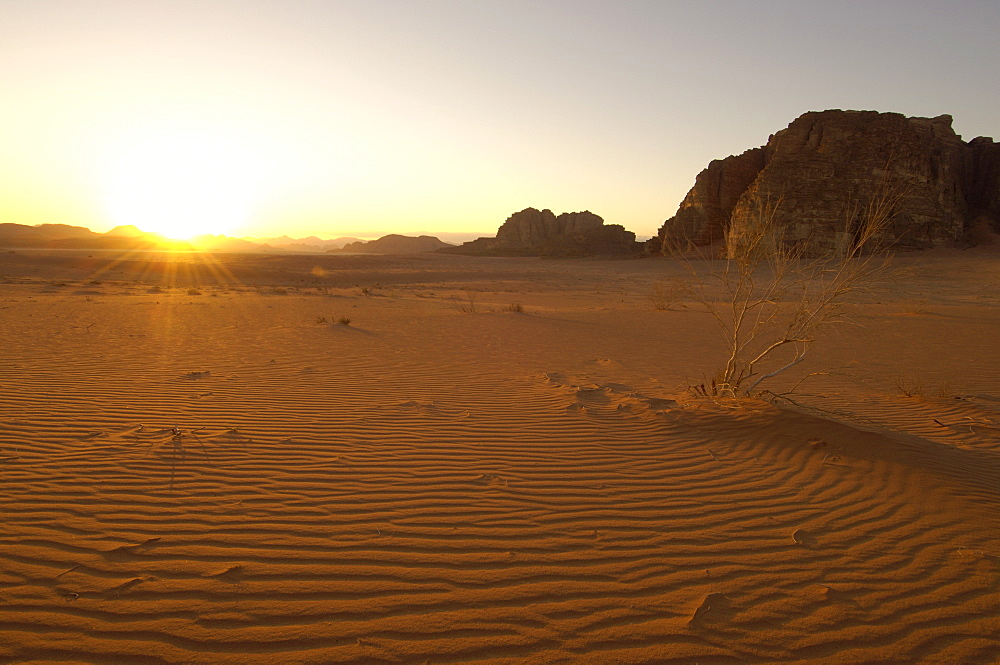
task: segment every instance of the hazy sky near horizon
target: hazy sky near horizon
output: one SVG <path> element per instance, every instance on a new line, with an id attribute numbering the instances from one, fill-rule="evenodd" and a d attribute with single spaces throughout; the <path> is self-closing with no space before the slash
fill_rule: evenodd
<path id="1" fill-rule="evenodd" d="M 101 231 L 127 222 L 148 230 L 263 236 L 346 235 L 464 231 L 492 233 L 511 213 L 529 206 L 561 212 L 588 209 L 641 235 L 651 235 L 668 218 L 708 161 L 759 146 L 803 112 L 831 108 L 880 110 L 920 116 L 954 115 L 954 129 L 965 138 L 1000 135 L 1000 1 L 953 2 L 797 0 L 734 2 L 571 0 L 0 0 L 0 222 L 80 224 Z"/>

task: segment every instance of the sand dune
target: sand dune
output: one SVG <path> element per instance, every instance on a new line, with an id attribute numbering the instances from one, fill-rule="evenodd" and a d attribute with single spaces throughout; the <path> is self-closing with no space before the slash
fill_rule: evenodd
<path id="1" fill-rule="evenodd" d="M 859 329 L 830 335 L 815 368 L 838 369 L 797 390 L 798 409 L 751 402 L 738 409 L 691 397 L 683 389 L 715 371 L 721 356 L 712 322 L 698 311 L 656 311 L 649 296 L 675 270 L 665 261 L 552 261 L 450 257 L 199 257 L 3 254 L 0 263 L 0 663 L 1000 663 L 1000 347 L 1000 264 L 989 250 L 902 256 L 915 272 L 854 304 Z"/>

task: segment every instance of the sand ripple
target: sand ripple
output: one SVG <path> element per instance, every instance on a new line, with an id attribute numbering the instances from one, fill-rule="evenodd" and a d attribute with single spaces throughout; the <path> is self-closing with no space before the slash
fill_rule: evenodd
<path id="1" fill-rule="evenodd" d="M 355 332 L 286 322 L 310 302 L 268 311 L 263 298 L 221 299 L 226 308 L 150 312 L 122 304 L 118 331 L 67 332 L 58 350 L 11 333 L 5 340 L 19 358 L 0 401 L 0 662 L 159 663 L 771 663 L 991 663 L 1000 651 L 1000 550 L 997 545 L 998 422 L 990 400 L 953 400 L 938 405 L 887 398 L 850 423 L 762 406 L 738 410 L 687 403 L 645 381 L 628 359 L 572 362 L 554 351 L 467 354 L 499 340 L 527 340 L 558 328 L 571 341 L 593 332 L 580 323 L 497 315 L 374 313 Z M 412 327 L 433 320 L 443 343 L 420 347 Z"/>

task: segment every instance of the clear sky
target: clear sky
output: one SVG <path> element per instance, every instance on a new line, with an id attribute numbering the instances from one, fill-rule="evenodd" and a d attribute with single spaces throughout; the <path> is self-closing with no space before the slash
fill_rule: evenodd
<path id="1" fill-rule="evenodd" d="M 0 222 L 79 224 L 101 232 L 122 223 L 181 236 L 197 231 L 243 235 L 375 236 L 392 232 L 494 232 L 509 214 L 529 206 L 561 212 L 588 209 L 643 236 L 656 232 L 710 160 L 756 147 L 805 111 L 831 108 L 880 110 L 930 117 L 950 112 L 962 137 L 1000 136 L 1000 3 L 995 0 L 942 2 L 805 0 L 736 2 L 645 0 L 0 0 Z"/>

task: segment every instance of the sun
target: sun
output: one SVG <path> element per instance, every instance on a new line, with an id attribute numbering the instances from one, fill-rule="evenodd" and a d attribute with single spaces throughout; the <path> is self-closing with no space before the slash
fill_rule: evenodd
<path id="1" fill-rule="evenodd" d="M 144 231 L 155 232 L 172 239 L 188 239 L 196 235 L 228 233 L 247 225 L 253 215 L 267 168 L 265 157 L 245 140 L 220 130 L 212 131 L 187 128 L 158 128 L 127 136 L 111 152 L 104 174 L 104 195 L 107 214 L 114 225 L 132 225 Z"/>

